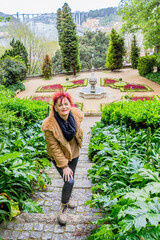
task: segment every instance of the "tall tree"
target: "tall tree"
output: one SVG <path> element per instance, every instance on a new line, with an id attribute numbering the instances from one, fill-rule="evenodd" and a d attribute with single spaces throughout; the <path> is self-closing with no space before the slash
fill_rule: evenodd
<path id="1" fill-rule="evenodd" d="M 138 61 L 140 54 L 140 50 L 138 46 L 137 45 L 136 37 L 134 34 L 133 37 L 131 45 L 131 64 L 133 69 L 137 69 Z"/>
<path id="2" fill-rule="evenodd" d="M 69 4 L 65 3 L 62 8 L 62 11 L 58 10 L 57 15 L 57 20 L 58 20 L 57 24 L 57 28 L 59 35 L 59 43 L 61 48 L 62 58 L 62 63 L 63 67 L 67 72 L 72 70 L 74 75 L 76 75 L 76 72 L 79 72 L 81 68 L 79 54 L 79 45 L 78 38 L 76 30 L 76 25 L 73 21 L 71 10 L 68 5 Z"/>
<path id="3" fill-rule="evenodd" d="M 117 33 L 115 29 L 112 29 L 110 35 L 110 45 L 108 49 L 106 60 L 106 65 L 108 68 L 108 69 L 112 71 L 116 69 L 121 69 L 122 67 L 123 57 L 125 53 L 124 43 L 124 39 Z"/>
<path id="4" fill-rule="evenodd" d="M 154 48 L 156 54 L 160 53 L 160 19 L 160 1 L 158 0 L 138 0 L 140 1 L 134 0 L 121 0 L 119 8 L 119 14 L 122 15 L 122 18 L 124 22 L 123 27 L 123 31 L 126 32 L 126 31 L 133 32 L 140 30 L 144 37 L 144 44 L 146 48 Z"/>
<path id="5" fill-rule="evenodd" d="M 80 62 L 81 60 L 82 69 L 90 69 L 92 66 L 93 65 L 95 68 L 101 68 L 105 67 L 107 50 L 109 45 L 109 35 L 100 31 L 94 32 L 86 31 L 82 37 L 79 37 L 80 55 Z M 94 56 L 92 60 L 92 64 L 91 65 L 91 59 L 92 53 Z"/>

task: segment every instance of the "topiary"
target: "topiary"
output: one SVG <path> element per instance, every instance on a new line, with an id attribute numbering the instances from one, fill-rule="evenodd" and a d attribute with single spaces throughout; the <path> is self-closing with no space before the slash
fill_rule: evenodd
<path id="1" fill-rule="evenodd" d="M 132 67 L 133 69 L 137 69 L 138 61 L 140 53 L 140 50 L 138 46 L 137 47 L 137 43 L 135 35 L 133 35 L 133 38 L 131 46 L 131 61 Z"/>
<path id="2" fill-rule="evenodd" d="M 52 75 L 52 63 L 50 58 L 49 55 L 46 55 L 44 59 L 43 65 L 42 68 L 42 72 L 45 79 L 49 79 Z"/>

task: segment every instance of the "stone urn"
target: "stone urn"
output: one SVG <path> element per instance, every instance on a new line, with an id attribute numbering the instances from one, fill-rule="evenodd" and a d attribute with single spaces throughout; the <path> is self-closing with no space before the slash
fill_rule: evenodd
<path id="1" fill-rule="evenodd" d="M 90 87 L 90 91 L 91 93 L 95 93 L 96 91 L 95 85 L 97 84 L 97 78 L 95 76 L 94 72 L 92 72 L 90 78 L 89 79 L 89 83 L 91 86 Z"/>

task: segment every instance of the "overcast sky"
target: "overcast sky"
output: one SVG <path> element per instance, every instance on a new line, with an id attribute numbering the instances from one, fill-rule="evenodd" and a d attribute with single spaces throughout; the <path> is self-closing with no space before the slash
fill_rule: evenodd
<path id="1" fill-rule="evenodd" d="M 0 0 L 0 12 L 2 12 L 8 14 L 15 14 L 16 12 L 23 13 L 49 13 L 53 12 L 56 13 L 58 9 L 58 8 L 62 8 L 63 4 L 67 2 L 72 12 L 79 11 L 86 11 L 104 8 L 118 6 L 120 0 L 66 0 L 68 1 L 60 0 Z"/>

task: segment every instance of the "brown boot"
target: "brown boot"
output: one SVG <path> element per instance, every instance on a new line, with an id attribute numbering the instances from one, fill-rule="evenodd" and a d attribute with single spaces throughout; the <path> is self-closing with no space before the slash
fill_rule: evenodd
<path id="1" fill-rule="evenodd" d="M 66 224 L 67 220 L 67 211 L 68 203 L 66 204 L 61 203 L 60 209 L 59 212 L 58 220 L 59 224 L 64 225 Z"/>
<path id="2" fill-rule="evenodd" d="M 71 196 L 68 203 L 68 207 L 72 209 L 75 208 L 75 202 L 73 198 Z"/>

